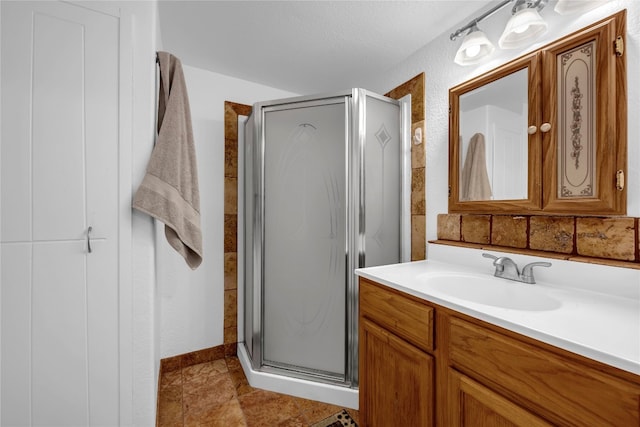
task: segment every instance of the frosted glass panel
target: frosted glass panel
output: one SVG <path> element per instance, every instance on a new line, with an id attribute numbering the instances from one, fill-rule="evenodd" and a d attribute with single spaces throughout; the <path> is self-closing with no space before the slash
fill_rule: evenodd
<path id="1" fill-rule="evenodd" d="M 345 133 L 345 103 L 267 111 L 264 116 L 265 145 L 264 150 L 264 309 L 264 363 L 277 362 L 278 366 L 302 367 L 333 374 L 345 375 L 346 294 L 345 284 L 346 270 Z"/>
<path id="2" fill-rule="evenodd" d="M 401 161 L 402 149 L 400 127 L 400 113 L 399 106 L 371 97 L 366 97 L 365 175 L 365 267 L 373 266 L 400 262 L 400 224 L 402 188 L 401 183 Z"/>
<path id="3" fill-rule="evenodd" d="M 597 79 L 596 50 L 596 41 L 592 41 L 557 56 L 558 84 L 558 193 L 557 197 L 561 199 L 584 198 L 595 197 L 597 193 L 596 182 L 596 144 L 595 140 L 596 130 L 596 83 Z"/>

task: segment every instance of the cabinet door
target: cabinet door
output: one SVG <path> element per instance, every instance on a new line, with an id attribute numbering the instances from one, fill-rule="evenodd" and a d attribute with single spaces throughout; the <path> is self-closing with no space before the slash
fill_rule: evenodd
<path id="1" fill-rule="evenodd" d="M 617 188 L 618 171 L 625 172 L 626 168 L 627 137 L 626 86 L 626 56 L 615 48 L 617 38 L 624 40 L 626 25 L 625 11 L 623 11 L 599 23 L 549 46 L 543 50 L 543 120 L 547 126 L 543 130 L 544 164 L 543 210 L 564 213 L 626 214 L 626 190 Z"/>
<path id="2" fill-rule="evenodd" d="M 127 55 L 122 19 L 87 3 L 55 1 L 30 2 L 2 2 L 2 91 L 1 198 L 0 318 L 1 330 L 1 425 L 40 425 L 113 426 L 123 422 L 127 405 L 131 404 L 131 380 L 127 378 L 132 356 L 122 347 L 131 331 L 126 330 L 128 290 L 123 287 L 127 269 L 119 263 L 124 234 L 126 192 L 120 193 L 123 167 L 118 161 L 126 126 L 121 120 L 126 114 L 127 98 L 123 60 Z"/>
<path id="3" fill-rule="evenodd" d="M 434 409 L 433 375 L 434 363 L 431 356 L 366 319 L 360 318 L 360 408 L 361 426 L 368 426 L 432 426 Z"/>
<path id="4" fill-rule="evenodd" d="M 449 212 L 497 212 L 502 213 L 539 211 L 542 207 L 541 162 L 542 158 L 541 133 L 529 130 L 538 128 L 541 121 L 541 85 L 540 80 L 541 54 L 534 52 L 504 65 L 492 71 L 452 88 L 449 93 L 450 104 L 449 165 Z M 485 185 L 477 185 L 485 171 L 487 178 Z M 481 192 L 491 192 L 491 197 L 479 196 Z M 486 170 L 475 167 L 479 164 L 486 165 Z"/>
<path id="5" fill-rule="evenodd" d="M 449 373 L 449 410 L 451 427 L 463 426 L 468 427 L 478 426 L 487 427 L 509 427 L 513 426 L 534 427 L 552 426 L 549 423 L 522 408 L 486 387 L 450 368 Z"/>

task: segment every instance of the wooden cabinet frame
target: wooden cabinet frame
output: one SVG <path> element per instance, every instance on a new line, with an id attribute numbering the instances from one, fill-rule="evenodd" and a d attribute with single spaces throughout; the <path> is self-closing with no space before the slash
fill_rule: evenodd
<path id="1" fill-rule="evenodd" d="M 558 126 L 554 126 L 543 138 L 543 165 L 554 165 L 554 167 L 543 167 L 543 210 L 556 213 L 626 215 L 626 189 L 616 190 L 616 171 L 626 173 L 627 153 L 627 99 L 626 76 L 626 54 L 616 55 L 615 42 L 618 35 L 623 37 L 626 33 L 626 11 L 622 11 L 591 26 L 546 47 L 542 50 L 543 86 L 543 122 L 557 122 L 559 104 L 557 94 L 558 87 L 557 70 L 557 57 L 570 49 L 594 41 L 596 45 L 597 80 L 595 93 L 596 109 L 596 180 L 597 190 L 594 198 L 561 199 L 558 195 Z"/>
<path id="2" fill-rule="evenodd" d="M 542 197 L 541 172 L 542 146 L 539 132 L 528 137 L 528 198 L 520 200 L 498 200 L 460 201 L 460 173 L 459 168 L 461 156 L 459 138 L 459 131 L 460 125 L 459 114 L 450 114 L 449 175 L 450 192 L 449 197 L 449 212 L 471 213 L 478 212 L 527 212 L 540 210 Z M 541 123 L 540 105 L 541 87 L 538 77 L 540 65 L 540 53 L 534 53 L 520 58 L 476 78 L 450 89 L 450 107 L 452 112 L 459 112 L 459 97 L 464 94 L 519 71 L 527 69 L 529 75 L 528 82 L 529 103 L 528 108 L 528 123 Z"/>
<path id="3" fill-rule="evenodd" d="M 626 32 L 626 9 L 594 24 L 476 78 L 452 88 L 449 93 L 450 103 L 449 146 L 449 213 L 579 214 L 584 215 L 626 215 L 626 188 L 620 186 L 627 169 L 627 108 L 626 55 L 617 47 L 624 44 Z M 528 195 L 526 199 L 516 200 L 494 200 L 460 201 L 459 99 L 462 95 L 524 68 L 529 72 L 528 93 L 528 123 L 539 129 L 528 137 Z M 558 185 L 558 103 L 557 56 L 591 41 L 596 41 L 596 71 L 597 81 L 595 87 L 596 116 L 595 133 L 595 190 L 592 196 L 565 198 L 559 196 Z M 551 124 L 551 130 L 545 133 L 539 130 L 542 124 Z"/>

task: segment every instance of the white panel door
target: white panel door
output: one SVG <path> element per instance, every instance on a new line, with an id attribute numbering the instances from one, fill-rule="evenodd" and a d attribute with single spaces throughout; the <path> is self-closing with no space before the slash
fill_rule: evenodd
<path id="1" fill-rule="evenodd" d="M 1 5 L 2 29 L 2 63 L 1 228 L 1 319 L 2 331 L 1 424 L 9 426 L 34 425 L 58 426 L 117 425 L 119 421 L 119 379 L 118 183 L 119 105 L 119 18 L 75 5 L 58 2 L 17 2 L 3 1 Z"/>

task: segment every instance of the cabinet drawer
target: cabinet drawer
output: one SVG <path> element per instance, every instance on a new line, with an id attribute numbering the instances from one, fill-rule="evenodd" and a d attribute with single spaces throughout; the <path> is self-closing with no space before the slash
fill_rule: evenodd
<path id="1" fill-rule="evenodd" d="M 460 319 L 450 318 L 450 343 L 449 352 L 451 363 L 462 370 L 475 372 L 477 376 L 486 379 L 486 384 L 493 384 L 523 400 L 529 408 L 561 425 L 640 426 L 640 387 L 547 351 Z"/>
<path id="2" fill-rule="evenodd" d="M 427 305 L 370 282 L 365 279 L 360 279 L 360 315 L 368 318 L 427 352 L 433 350 L 433 308 Z"/>

